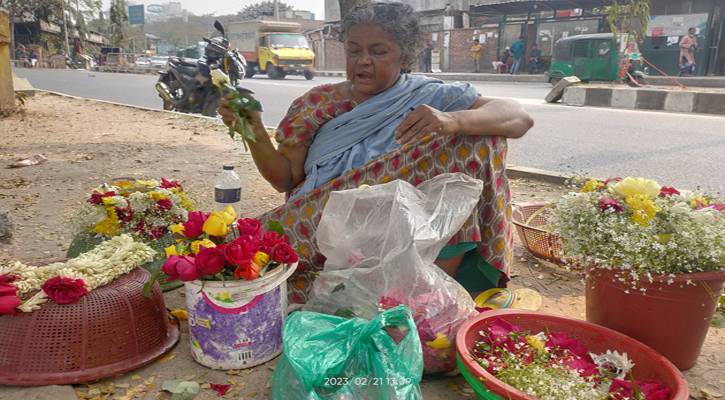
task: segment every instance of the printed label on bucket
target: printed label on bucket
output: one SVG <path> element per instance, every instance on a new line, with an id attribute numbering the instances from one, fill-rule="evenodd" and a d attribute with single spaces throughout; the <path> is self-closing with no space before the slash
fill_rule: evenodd
<path id="1" fill-rule="evenodd" d="M 241 339 L 237 339 L 235 342 L 235 347 L 245 347 L 251 345 L 252 340 L 250 339 L 252 338 L 246 337 L 248 338 Z"/>

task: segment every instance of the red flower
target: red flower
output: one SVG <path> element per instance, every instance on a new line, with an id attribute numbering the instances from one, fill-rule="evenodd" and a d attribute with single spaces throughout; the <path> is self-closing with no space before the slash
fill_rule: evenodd
<path id="1" fill-rule="evenodd" d="M 57 276 L 48 280 L 43 284 L 42 289 L 50 299 L 60 304 L 76 303 L 87 291 L 82 280 L 78 279 L 65 278 Z"/>
<path id="2" fill-rule="evenodd" d="M 569 338 L 567 333 L 563 332 L 553 332 L 549 334 L 549 339 L 546 344 L 546 346 L 551 347 L 556 347 L 568 350 L 573 354 L 579 357 L 584 358 L 588 357 L 589 349 L 581 343 L 578 339 L 574 338 Z"/>
<path id="3" fill-rule="evenodd" d="M 104 194 L 101 193 L 97 191 L 93 191 L 93 192 L 90 198 L 86 200 L 86 201 L 90 203 L 99 205 L 102 204 L 102 198 L 107 197 L 115 196 L 115 192 L 111 191 Z"/>
<path id="4" fill-rule="evenodd" d="M 254 258 L 255 252 L 250 248 L 248 243 L 239 240 L 239 238 L 224 247 L 224 255 L 228 266 L 236 266 L 244 264 L 250 261 Z"/>
<path id="5" fill-rule="evenodd" d="M 161 268 L 161 271 L 170 276 L 166 281 L 172 281 L 178 279 L 185 281 L 193 281 L 201 278 L 201 273 L 196 266 L 194 257 L 188 256 L 183 256 L 171 255 Z"/>
<path id="6" fill-rule="evenodd" d="M 288 239 L 286 235 L 282 235 L 281 238 L 278 233 L 273 231 L 265 232 L 261 243 L 267 244 L 270 248 L 274 248 L 278 244 L 288 242 Z"/>
<path id="7" fill-rule="evenodd" d="M 9 276 L 9 273 L 5 273 L 7 274 L 0 275 L 0 283 L 8 283 L 12 282 L 18 278 L 17 276 Z"/>
<path id="8" fill-rule="evenodd" d="M 623 209 L 619 204 L 616 199 L 609 197 L 604 197 L 600 199 L 599 206 L 600 210 L 603 212 L 609 209 L 613 209 L 616 212 L 623 212 Z"/>
<path id="9" fill-rule="evenodd" d="M 224 269 L 225 263 L 224 247 L 221 246 L 217 247 L 210 247 L 208 248 L 202 245 L 198 253 L 195 258 L 195 263 L 197 268 L 202 275 L 214 275 L 220 272 Z"/>
<path id="10" fill-rule="evenodd" d="M 281 243 L 273 247 L 270 257 L 272 261 L 282 264 L 290 264 L 294 263 L 298 261 L 298 256 L 294 251 L 289 244 Z"/>
<path id="11" fill-rule="evenodd" d="M 262 238 L 262 228 L 261 223 L 257 220 L 249 218 L 239 219 L 237 222 L 237 226 L 240 236 L 246 235 L 250 235 L 256 238 Z"/>
<path id="12" fill-rule="evenodd" d="M 225 395 L 231 386 L 232 385 L 221 385 L 213 384 L 214 383 L 210 384 L 210 388 L 213 389 L 217 390 L 218 392 L 217 396 L 219 397 Z"/>
<path id="13" fill-rule="evenodd" d="M 184 228 L 182 232 L 183 236 L 194 239 L 202 235 L 203 231 L 203 226 L 209 216 L 200 210 L 195 212 L 188 212 L 188 221 L 183 224 Z"/>
<path id="14" fill-rule="evenodd" d="M 0 296 L 0 316 L 5 315 L 17 315 L 18 312 L 17 307 L 22 304 L 21 300 L 17 296 L 14 295 L 10 296 Z"/>
<path id="15" fill-rule="evenodd" d="M 659 197 L 671 196 L 674 195 L 680 195 L 680 192 L 674 188 L 668 187 L 662 187 L 660 193 L 659 192 Z"/>
<path id="16" fill-rule="evenodd" d="M 635 383 L 647 400 L 667 400 L 671 391 L 664 383 L 654 380 L 646 380 L 644 381 L 636 381 Z M 633 385 L 631 381 L 626 381 L 617 379 L 613 379 L 608 392 L 613 395 L 612 400 L 622 400 L 632 398 L 633 394 Z"/>
<path id="17" fill-rule="evenodd" d="M 259 276 L 259 272 L 260 268 L 257 264 L 252 261 L 248 261 L 245 263 L 240 265 L 235 271 L 235 277 L 247 280 L 252 280 Z"/>
<path id="18" fill-rule="evenodd" d="M 181 189 L 178 191 L 183 192 L 183 190 L 182 185 L 181 185 L 176 181 L 169 181 L 163 178 L 162 179 L 162 184 L 159 186 L 162 188 L 177 188 Z"/>
<path id="19" fill-rule="evenodd" d="M 616 177 L 614 178 L 610 178 L 605 181 L 604 182 L 604 186 L 602 187 L 606 187 L 610 182 L 614 181 L 618 182 L 622 181 L 622 178 L 620 177 Z"/>
<path id="20" fill-rule="evenodd" d="M 17 288 L 13 285 L 9 283 L 0 281 L 0 296 L 15 296 L 17 291 Z"/>
<path id="21" fill-rule="evenodd" d="M 234 240 L 232 243 L 245 243 L 252 254 L 256 254 L 259 250 L 261 244 L 260 240 L 258 236 L 253 236 L 248 234 L 244 234 Z"/>
<path id="22" fill-rule="evenodd" d="M 167 199 L 160 199 L 162 200 L 158 200 L 157 204 L 163 209 L 166 210 L 170 210 L 172 207 L 172 203 Z"/>

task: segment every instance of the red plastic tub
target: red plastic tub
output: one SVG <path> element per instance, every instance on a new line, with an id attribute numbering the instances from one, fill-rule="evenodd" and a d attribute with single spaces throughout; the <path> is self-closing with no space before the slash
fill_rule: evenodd
<path id="1" fill-rule="evenodd" d="M 534 396 L 528 395 L 500 381 L 480 366 L 470 355 L 475 348 L 475 342 L 481 340 L 480 331 L 499 317 L 511 323 L 520 325 L 522 329 L 537 333 L 547 328 L 552 332 L 567 332 L 574 336 L 594 353 L 603 353 L 607 350 L 626 352 L 628 356 L 635 364 L 633 375 L 636 380 L 654 379 L 663 382 L 671 389 L 669 400 L 688 400 L 689 396 L 688 384 L 680 371 L 664 357 L 645 345 L 629 337 L 610 329 L 583 321 L 550 314 L 514 309 L 499 309 L 485 312 L 467 322 L 460 328 L 456 337 L 456 349 L 461 360 L 470 371 L 478 378 L 483 378 L 483 382 L 490 391 L 506 399 L 521 400 L 536 400 Z"/>

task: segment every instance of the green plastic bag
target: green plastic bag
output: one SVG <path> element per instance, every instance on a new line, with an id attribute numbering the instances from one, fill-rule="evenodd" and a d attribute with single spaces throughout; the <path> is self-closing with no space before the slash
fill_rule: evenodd
<path id="1" fill-rule="evenodd" d="M 272 400 L 363 400 L 408 400 L 423 399 L 419 385 L 423 372 L 423 360 L 421 343 L 410 310 L 402 305 L 385 311 L 370 321 L 359 318 L 346 319 L 341 317 L 311 312 L 294 312 L 285 322 L 282 329 L 284 351 L 271 378 Z"/>

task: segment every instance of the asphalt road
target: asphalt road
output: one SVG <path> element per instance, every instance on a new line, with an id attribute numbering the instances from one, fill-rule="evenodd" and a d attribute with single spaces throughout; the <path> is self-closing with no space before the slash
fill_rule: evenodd
<path id="1" fill-rule="evenodd" d="M 725 118 L 717 116 L 586 107 L 579 108 L 558 104 L 546 104 L 543 99 L 552 87 L 547 84 L 478 83 L 473 84 L 486 96 L 515 98 L 535 119 L 535 127 L 522 139 L 510 141 L 508 163 L 558 172 L 585 174 L 596 177 L 639 176 L 655 179 L 662 185 L 688 189 L 700 189 L 725 193 L 725 176 L 722 172 L 725 152 Z M 34 87 L 78 96 L 160 109 L 161 101 L 154 88 L 156 76 L 62 70 L 18 68 L 13 71 L 17 76 L 27 78 Z M 266 126 L 276 126 L 283 117 L 292 101 L 313 86 L 328 82 L 338 82 L 340 78 L 317 77 L 307 82 L 303 77 L 289 76 L 285 80 L 273 81 L 261 75 L 251 79 L 243 79 L 242 85 L 253 90 L 265 108 L 264 119 Z"/>

